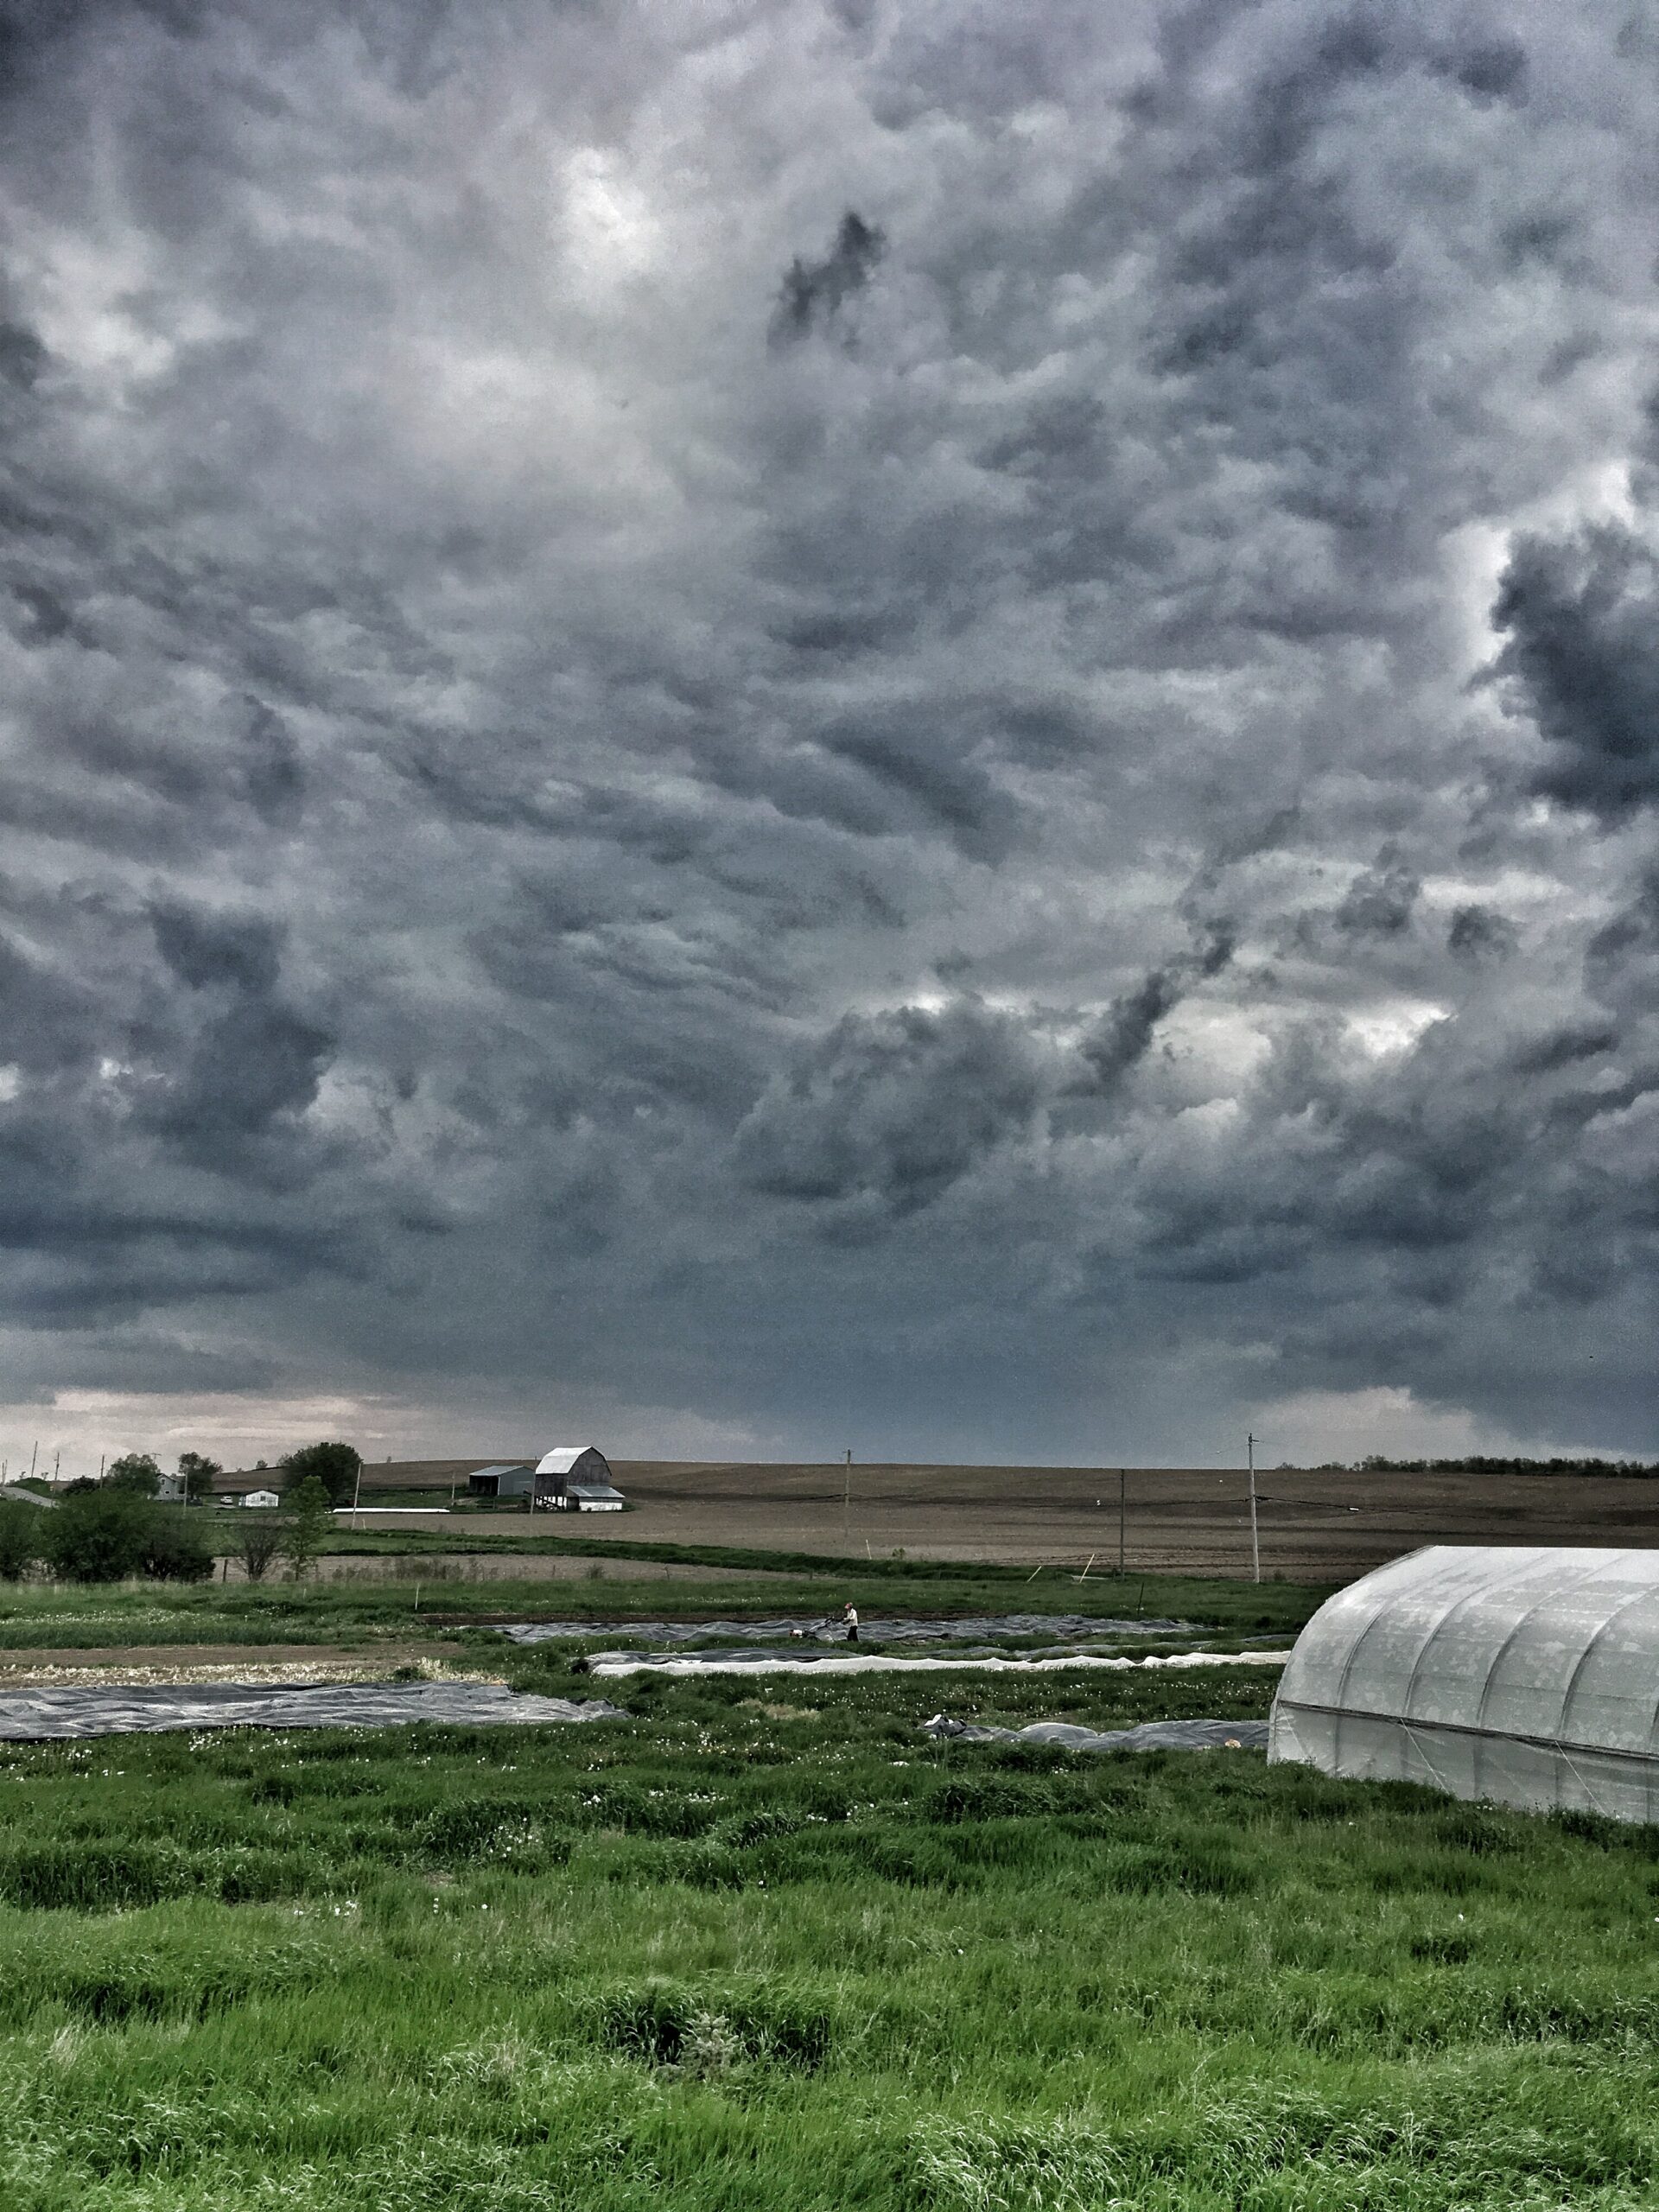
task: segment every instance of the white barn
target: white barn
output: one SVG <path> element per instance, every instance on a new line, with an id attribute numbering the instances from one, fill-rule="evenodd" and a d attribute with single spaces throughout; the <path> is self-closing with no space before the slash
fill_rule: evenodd
<path id="1" fill-rule="evenodd" d="M 1337 1777 L 1418 1781 L 1467 1799 L 1487 1799 L 1533 1810 L 1580 1807 L 1630 1821 L 1659 1821 L 1659 1550 L 1432 1546 L 1395 1561 L 1337 1593 L 1306 1624 L 1285 1669 L 1272 1711 L 1268 1761 L 1306 1763 Z"/>
<path id="2" fill-rule="evenodd" d="M 614 1485 L 609 1464 L 595 1446 L 556 1446 L 543 1455 L 536 1466 L 535 1506 L 563 1510 L 620 1511 L 626 1502 Z"/>

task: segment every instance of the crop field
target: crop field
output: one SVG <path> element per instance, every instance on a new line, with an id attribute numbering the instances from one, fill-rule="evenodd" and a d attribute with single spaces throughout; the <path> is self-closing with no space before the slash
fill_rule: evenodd
<path id="1" fill-rule="evenodd" d="M 1249 1572 L 1250 1541 L 1245 1470 L 871 1465 L 616 1462 L 616 1475 L 634 1510 L 582 1519 L 582 1535 L 596 1548 L 632 1541 L 696 1547 L 733 1545 L 878 1560 L 895 1553 L 945 1561 L 994 1561 L 1010 1567 L 1116 1566 L 1120 1545 L 1128 1568 L 1160 1573 L 1236 1575 Z M 1307 1584 L 1347 1580 L 1429 1541 L 1659 1546 L 1659 1479 L 1613 1475 L 1519 1475 L 1262 1470 L 1258 1471 L 1258 1521 L 1264 1573 Z M 443 1503 L 454 1473 L 474 1462 L 434 1461 L 365 1470 L 362 1527 L 372 1527 L 376 1497 Z M 550 1516 L 503 1510 L 397 1517 L 398 1527 L 486 1531 L 493 1540 L 537 1542 Z"/>
<path id="2" fill-rule="evenodd" d="M 1040 1746 L 936 1742 L 919 1726 L 933 1708 L 1004 1723 L 1263 1715 L 1273 1675 L 1243 1668 L 1185 1675 L 630 1680 L 627 1719 L 577 1727 L 206 1733 L 0 1747 L 0 2200 L 15 2212 L 637 2212 L 1077 2211 L 1098 2207 L 1322 2212 L 1324 2208 L 1637 2208 L 1659 2200 L 1659 1832 L 1501 1813 L 1405 1789 L 1339 1785 L 1242 1751 L 1084 1758 Z M 188 1644 L 178 1625 L 391 1653 L 409 1588 L 7 1592 L 4 1634 L 87 1632 Z M 1157 1583 L 1154 1608 L 1244 1630 L 1304 1617 L 1316 1591 Z M 565 1646 L 518 1650 L 452 1621 L 433 1647 L 539 1692 L 585 1694 Z M 999 1579 L 913 1576 L 907 1610 L 1008 1598 Z M 523 1593 L 568 1612 L 572 1588 Z"/>

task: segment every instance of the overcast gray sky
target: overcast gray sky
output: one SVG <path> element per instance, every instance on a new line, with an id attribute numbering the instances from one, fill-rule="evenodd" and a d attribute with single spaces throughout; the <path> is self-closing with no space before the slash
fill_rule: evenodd
<path id="1" fill-rule="evenodd" d="M 1659 31 L 1643 6 L 1216 0 L 0 0 L 0 418 L 4 568 L 0 619 L 0 1452 L 262 1451 L 334 1432 L 376 1457 L 596 1440 L 619 1453 L 1174 1462 L 1338 1453 L 1586 1446 L 1652 1453 L 1659 1157 L 1659 327 L 1655 293 Z"/>

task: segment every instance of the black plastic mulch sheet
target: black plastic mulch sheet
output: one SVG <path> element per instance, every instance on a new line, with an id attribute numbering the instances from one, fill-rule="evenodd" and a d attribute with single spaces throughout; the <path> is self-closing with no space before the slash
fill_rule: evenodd
<path id="1" fill-rule="evenodd" d="M 280 1729 L 392 1726 L 413 1723 L 516 1725 L 587 1721 L 628 1717 L 625 1709 L 604 1700 L 573 1700 L 514 1693 L 498 1683 L 434 1682 L 413 1684 L 338 1684 L 283 1686 L 226 1684 L 127 1687 L 108 1684 L 20 1690 L 0 1694 L 0 1739 L 25 1741 L 89 1738 L 115 1734 L 248 1726 Z"/>
<path id="2" fill-rule="evenodd" d="M 1046 1637 L 1060 1639 L 1195 1633 L 1195 1624 L 1176 1619 L 1018 1613 L 947 1618 L 861 1618 L 861 1642 L 885 1643 L 993 1641 L 1024 1637 Z M 584 1637 L 604 1637 L 652 1644 L 682 1645 L 709 1639 L 745 1643 L 785 1643 L 797 1637 L 839 1644 L 846 1640 L 846 1626 L 836 1617 L 817 1616 L 760 1620 L 715 1620 L 699 1623 L 630 1620 L 552 1621 L 502 1625 L 499 1631 L 520 1645 Z"/>
<path id="3" fill-rule="evenodd" d="M 1133 1751 L 1172 1749 L 1205 1750 L 1221 1748 L 1266 1749 L 1268 1739 L 1268 1722 L 1259 1720 L 1175 1720 L 1146 1723 L 1120 1731 L 1095 1732 L 1071 1723 L 1042 1722 L 1015 1729 L 966 1723 L 939 1714 L 923 1725 L 925 1732 L 938 1738 L 973 1742 L 996 1741 L 1046 1744 L 1081 1751 Z"/>

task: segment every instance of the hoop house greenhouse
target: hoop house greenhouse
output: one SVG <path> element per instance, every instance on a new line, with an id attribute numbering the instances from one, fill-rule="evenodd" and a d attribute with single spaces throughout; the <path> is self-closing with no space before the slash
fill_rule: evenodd
<path id="1" fill-rule="evenodd" d="M 1608 1549 L 1432 1546 L 1395 1561 L 1341 1591 L 1315 1614 L 1299 1637 L 1274 1702 L 1268 1759 L 1301 1763 L 1342 1778 L 1403 1779 L 1530 1809 L 1582 1807 L 1628 1821 L 1659 1821 L 1659 1552 Z"/>

